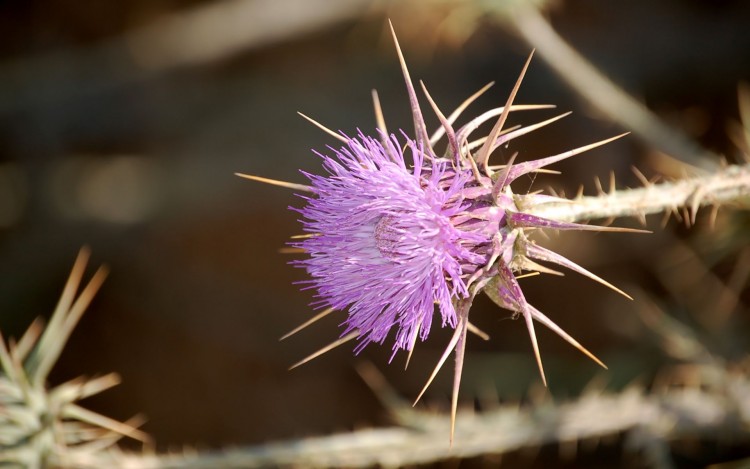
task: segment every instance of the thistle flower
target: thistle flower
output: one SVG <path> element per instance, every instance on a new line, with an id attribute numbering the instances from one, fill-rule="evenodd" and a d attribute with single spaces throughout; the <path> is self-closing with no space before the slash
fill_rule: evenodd
<path id="1" fill-rule="evenodd" d="M 510 112 L 551 107 L 512 105 L 530 61 L 530 56 L 505 105 L 486 112 L 457 129 L 452 126 L 464 109 L 490 86 L 485 87 L 467 100 L 446 119 L 422 84 L 425 95 L 442 126 L 430 137 L 409 74 L 394 32 L 393 36 L 407 88 L 415 127 L 414 139 L 402 132 L 402 140 L 387 131 L 377 97 L 373 94 L 380 136 L 379 141 L 361 133 L 355 138 L 337 134 L 309 119 L 345 144 L 341 149 L 330 148 L 334 157 L 320 154 L 327 176 L 308 175 L 309 187 L 241 174 L 245 177 L 309 192 L 301 209 L 306 237 L 291 244 L 309 256 L 295 264 L 305 268 L 313 278 L 306 284 L 317 291 L 315 307 L 328 307 L 319 315 L 291 332 L 288 336 L 333 310 L 349 310 L 341 338 L 295 365 L 299 365 L 344 342 L 358 338 L 357 352 L 373 341 L 382 344 L 395 327 L 394 352 L 403 349 L 411 354 L 418 338 L 425 340 L 429 336 L 436 304 L 443 324 L 455 329 L 452 338 L 417 400 L 421 397 L 452 351 L 456 353 L 452 406 L 452 438 L 467 332 L 471 330 L 482 334 L 468 322 L 469 310 L 476 294 L 483 291 L 502 307 L 524 318 L 542 380 L 546 382 L 533 322 L 540 322 L 604 367 L 601 361 L 526 300 L 518 282 L 518 274 L 525 271 L 551 272 L 536 261 L 558 264 L 592 278 L 629 298 L 625 293 L 571 261 L 528 240 L 526 233 L 529 229 L 547 228 L 561 230 L 640 231 L 578 224 L 542 218 L 531 213 L 533 206 L 563 200 L 544 194 L 513 194 L 510 185 L 517 178 L 621 137 L 625 134 L 546 158 L 514 164 L 516 154 L 504 165 L 489 165 L 490 155 L 497 147 L 566 116 L 567 113 L 527 127 L 502 129 Z M 499 117 L 488 137 L 471 141 L 471 134 L 484 122 Z M 447 140 L 446 151 L 440 156 L 435 149 L 443 135 Z"/>

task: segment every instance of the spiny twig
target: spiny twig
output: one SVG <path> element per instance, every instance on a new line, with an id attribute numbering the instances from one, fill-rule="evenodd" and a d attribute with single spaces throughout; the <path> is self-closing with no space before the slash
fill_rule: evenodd
<path id="1" fill-rule="evenodd" d="M 714 206 L 737 205 L 750 208 L 750 165 L 725 167 L 709 175 L 656 184 L 649 184 L 644 187 L 633 189 L 623 189 L 594 196 L 584 196 L 571 200 L 544 203 L 531 207 L 523 207 L 527 212 L 545 218 L 573 222 L 581 222 L 590 220 L 626 217 L 641 217 L 656 213 L 670 213 L 682 208 L 687 208 L 690 213 L 690 221 L 694 223 L 697 212 L 700 207 L 709 205 Z"/>
<path id="2" fill-rule="evenodd" d="M 451 423 L 447 416 L 414 410 L 407 403 L 390 401 L 397 407 L 391 409 L 401 427 L 366 429 L 323 437 L 301 439 L 258 446 L 210 452 L 163 455 L 139 455 L 113 451 L 97 455 L 92 461 L 107 467 L 123 467 L 139 469 L 294 466 L 305 467 L 367 467 L 374 466 L 397 467 L 416 464 L 425 464 L 444 460 L 506 453 L 523 449 L 533 449 L 545 444 L 577 445 L 580 440 L 594 441 L 610 436 L 624 435 L 628 451 L 643 452 L 645 444 L 655 441 L 667 446 L 671 441 L 691 438 L 713 440 L 729 435 L 737 442 L 750 437 L 744 417 L 750 415 L 750 381 L 739 373 L 728 378 L 725 388 L 710 391 L 702 388 L 672 389 L 660 394 L 649 394 L 634 386 L 616 395 L 593 390 L 569 403 L 524 407 L 507 405 L 479 414 L 460 413 L 456 421 L 456 436 L 452 448 L 445 444 L 444 437 Z"/>

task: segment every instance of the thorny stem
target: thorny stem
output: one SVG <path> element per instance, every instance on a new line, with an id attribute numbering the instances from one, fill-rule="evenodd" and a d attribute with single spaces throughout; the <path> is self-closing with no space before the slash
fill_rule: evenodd
<path id="1" fill-rule="evenodd" d="M 683 206 L 691 211 L 691 221 L 695 221 L 695 215 L 699 207 L 708 205 L 719 206 L 731 204 L 739 204 L 750 205 L 750 165 L 724 167 L 710 175 L 684 179 L 678 181 L 647 185 L 641 188 L 620 190 L 596 196 L 584 196 L 569 201 L 545 203 L 523 208 L 525 212 L 537 216 L 567 222 L 578 222 L 596 219 L 605 219 L 636 216 L 642 219 L 645 215 L 657 213 L 674 213 Z"/>

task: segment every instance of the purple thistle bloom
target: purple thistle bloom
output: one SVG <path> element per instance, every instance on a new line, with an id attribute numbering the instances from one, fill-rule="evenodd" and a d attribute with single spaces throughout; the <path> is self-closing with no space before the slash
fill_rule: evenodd
<path id="1" fill-rule="evenodd" d="M 361 339 L 357 351 L 371 342 L 382 343 L 394 325 L 398 328 L 393 349 L 411 349 L 416 333 L 423 340 L 428 337 L 436 302 L 442 317 L 442 324 L 456 328 L 457 320 L 454 299 L 468 297 L 467 278 L 486 262 L 485 251 L 491 240 L 491 234 L 462 230 L 452 219 L 462 217 L 469 204 L 461 192 L 471 175 L 467 171 L 455 173 L 445 160 L 434 160 L 424 167 L 424 153 L 417 143 L 407 139 L 406 146 L 413 165 L 409 168 L 395 136 L 385 139 L 383 143 L 360 134 L 358 139 L 348 139 L 346 147 L 335 152 L 336 159 L 321 155 L 328 177 L 308 175 L 314 197 L 306 197 L 307 205 L 302 209 L 304 230 L 314 235 L 294 245 L 309 253 L 309 258 L 298 263 L 313 277 L 312 284 L 318 291 L 319 303 L 340 310 L 349 309 L 344 335 L 357 330 Z"/>
<path id="2" fill-rule="evenodd" d="M 382 344 L 392 329 L 396 329 L 393 352 L 403 349 L 411 353 L 418 338 L 428 338 L 436 305 L 444 325 L 454 328 L 453 336 L 417 400 L 421 397 L 451 353 L 456 354 L 451 413 L 451 437 L 452 441 L 467 332 L 476 331 L 467 318 L 475 294 L 484 292 L 501 307 L 524 319 L 542 380 L 546 382 L 533 322 L 540 322 L 606 369 L 601 361 L 525 299 L 516 275 L 524 271 L 555 272 L 535 261 L 556 264 L 575 271 L 609 287 L 629 298 L 625 293 L 577 264 L 527 239 L 526 229 L 544 229 L 598 231 L 640 231 L 578 224 L 565 221 L 546 219 L 532 213 L 534 207 L 566 201 L 546 194 L 513 194 L 510 184 L 518 178 L 621 137 L 622 135 L 537 160 L 515 163 L 515 154 L 504 165 L 490 166 L 488 157 L 499 146 L 562 118 L 568 113 L 532 125 L 501 132 L 509 112 L 552 107 L 512 104 L 529 63 L 530 56 L 505 106 L 489 110 L 454 131 L 453 124 L 461 112 L 488 87 L 469 98 L 447 119 L 421 84 L 426 96 L 442 126 L 430 137 L 427 133 L 419 103 L 394 32 L 394 39 L 408 93 L 415 127 L 415 138 L 401 142 L 387 131 L 374 93 L 381 140 L 359 134 L 357 138 L 343 137 L 310 120 L 345 144 L 332 157 L 320 154 L 327 176 L 306 174 L 312 184 L 308 186 L 243 175 L 248 178 L 311 193 L 300 212 L 306 237 L 291 244 L 309 256 L 295 264 L 306 269 L 312 278 L 307 285 L 317 290 L 315 306 L 328 308 L 292 332 L 288 336 L 334 310 L 349 310 L 342 338 L 293 366 L 303 363 L 350 339 L 359 338 L 358 352 L 371 342 Z M 471 135 L 482 124 L 499 115 L 488 137 L 471 141 Z M 443 135 L 448 140 L 444 156 L 438 156 L 434 148 Z"/>

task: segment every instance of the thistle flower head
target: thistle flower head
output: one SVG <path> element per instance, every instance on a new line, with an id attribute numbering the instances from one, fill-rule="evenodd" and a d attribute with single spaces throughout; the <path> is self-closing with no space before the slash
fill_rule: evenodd
<path id="1" fill-rule="evenodd" d="M 423 148 L 413 140 L 405 138 L 405 148 L 411 159 L 407 162 L 396 136 L 385 137 L 382 142 L 360 134 L 358 138 L 348 139 L 344 148 L 335 151 L 335 159 L 321 154 L 328 176 L 309 175 L 313 196 L 306 198 L 307 205 L 302 209 L 304 229 L 313 236 L 295 244 L 308 253 L 309 258 L 299 262 L 311 275 L 321 303 L 336 309 L 349 310 L 345 333 L 358 330 L 361 340 L 359 350 L 371 342 L 383 343 L 392 327 L 397 327 L 394 349 L 411 349 L 416 335 L 426 340 L 430 330 L 435 303 L 440 311 L 443 325 L 457 326 L 454 299 L 469 296 L 466 277 L 486 261 L 480 246 L 487 244 L 487 235 L 462 229 L 454 220 L 462 215 L 469 204 L 462 192 L 471 174 L 453 171 L 443 159 L 426 162 Z"/>
<path id="2" fill-rule="evenodd" d="M 308 257 L 296 263 L 312 275 L 307 285 L 317 291 L 315 306 L 328 308 L 320 315 L 336 310 L 348 310 L 341 339 L 304 360 L 300 364 L 348 340 L 360 338 L 357 352 L 371 342 L 382 343 L 395 328 L 394 353 L 403 348 L 411 353 L 418 338 L 427 339 L 436 308 L 443 323 L 454 329 L 454 334 L 422 392 L 423 394 L 449 355 L 455 351 L 456 361 L 452 407 L 454 420 L 467 332 L 474 329 L 467 319 L 474 295 L 483 291 L 500 306 L 524 318 L 542 379 L 546 384 L 533 321 L 542 323 L 604 367 L 603 363 L 526 300 L 518 281 L 518 274 L 525 271 L 551 272 L 536 261 L 554 263 L 576 271 L 627 295 L 571 261 L 526 239 L 526 230 L 540 228 L 609 231 L 636 231 L 617 228 L 607 228 L 542 218 L 534 214 L 534 207 L 561 200 L 544 194 L 513 194 L 510 185 L 517 178 L 621 137 L 620 136 L 540 159 L 515 164 L 515 154 L 504 164 L 494 166 L 489 163 L 491 153 L 503 144 L 562 118 L 565 114 L 525 127 L 503 129 L 510 112 L 552 107 L 513 104 L 531 56 L 504 106 L 486 112 L 457 129 L 452 126 L 464 109 L 488 87 L 469 98 L 449 117 L 445 117 L 422 84 L 423 91 L 442 126 L 430 137 L 427 132 L 419 103 L 394 32 L 394 38 L 409 97 L 416 136 L 388 134 L 375 92 L 373 96 L 380 133 L 378 140 L 359 133 L 355 139 L 339 135 L 312 121 L 342 142 L 344 147 L 321 156 L 326 176 L 307 174 L 311 186 L 302 186 L 250 176 L 246 177 L 308 191 L 301 213 L 306 237 L 292 244 L 306 253 Z M 472 141 L 472 134 L 485 122 L 498 117 L 488 136 Z M 435 150 L 444 135 L 447 141 L 444 153 Z"/>

